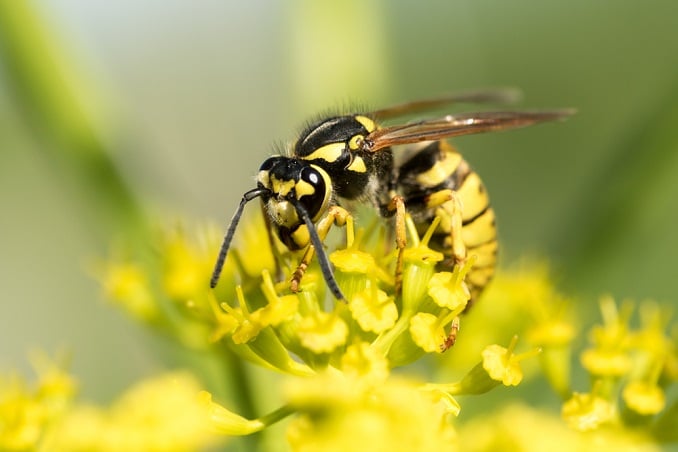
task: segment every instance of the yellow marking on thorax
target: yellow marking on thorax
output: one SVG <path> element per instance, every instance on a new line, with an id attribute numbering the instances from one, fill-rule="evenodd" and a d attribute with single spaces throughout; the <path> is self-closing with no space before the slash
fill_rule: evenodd
<path id="1" fill-rule="evenodd" d="M 454 152 L 445 152 L 442 159 L 434 164 L 430 169 L 416 176 L 416 181 L 423 187 L 433 187 L 443 182 L 450 177 L 458 167 L 462 159 L 461 154 Z"/>
<path id="2" fill-rule="evenodd" d="M 371 119 L 365 116 L 357 115 L 356 117 L 355 115 L 355 120 L 359 122 L 369 133 L 373 132 L 377 127 L 374 121 Z"/>
<path id="3" fill-rule="evenodd" d="M 351 171 L 361 173 L 365 173 L 367 170 L 364 160 L 360 157 L 359 156 L 355 156 L 352 162 L 348 167 L 347 169 Z"/>
<path id="4" fill-rule="evenodd" d="M 320 147 L 310 154 L 302 158 L 305 160 L 310 160 L 321 159 L 331 163 L 339 159 L 343 155 L 346 145 L 344 142 L 338 142 L 334 143 L 330 143 Z"/>
<path id="5" fill-rule="evenodd" d="M 364 142 L 364 136 L 359 134 L 351 137 L 348 143 L 349 149 L 353 151 L 360 149 Z"/>

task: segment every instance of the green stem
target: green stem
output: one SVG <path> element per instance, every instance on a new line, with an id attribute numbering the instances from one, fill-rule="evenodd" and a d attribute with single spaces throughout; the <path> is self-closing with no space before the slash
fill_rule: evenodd
<path id="1" fill-rule="evenodd" d="M 235 410 L 244 417 L 248 419 L 254 419 L 258 417 L 256 406 L 253 395 L 255 390 L 252 386 L 252 380 L 245 366 L 244 361 L 225 348 L 222 354 L 221 352 L 223 367 L 223 373 L 228 376 L 230 385 L 229 392 L 237 409 Z"/>
<path id="2" fill-rule="evenodd" d="M 85 196 L 90 206 L 106 206 L 91 213 L 101 237 L 109 237 L 113 232 L 134 233 L 134 237 L 141 239 L 148 235 L 145 218 L 139 203 L 110 157 L 113 140 L 120 138 L 117 123 L 102 92 L 79 70 L 82 66 L 68 50 L 68 46 L 40 15 L 32 2 L 16 1 L 0 1 L 0 54 L 10 87 L 18 106 L 22 108 L 27 123 L 35 129 L 35 137 L 41 137 L 40 149 L 51 153 L 60 169 L 67 172 L 64 178 L 78 194 Z"/>
<path id="3" fill-rule="evenodd" d="M 414 311 L 405 311 L 400 317 L 392 328 L 381 335 L 373 342 L 372 347 L 376 348 L 385 356 L 387 355 L 396 339 L 405 331 L 409 328 L 410 321 L 414 314 Z"/>
<path id="4" fill-rule="evenodd" d="M 261 417 L 260 420 L 267 426 L 272 425 L 293 414 L 298 410 L 289 405 L 284 405 L 268 414 Z"/>
<path id="5" fill-rule="evenodd" d="M 234 411 L 248 419 L 257 419 L 257 413 L 256 404 L 253 396 L 255 390 L 252 384 L 252 380 L 246 368 L 243 360 L 236 356 L 229 350 L 223 349 L 221 362 L 223 371 L 221 375 L 229 377 L 229 384 L 227 390 L 229 396 L 231 397 L 236 408 Z M 260 432 L 241 437 L 238 439 L 242 445 L 242 450 L 259 450 L 262 443 L 262 434 Z"/>

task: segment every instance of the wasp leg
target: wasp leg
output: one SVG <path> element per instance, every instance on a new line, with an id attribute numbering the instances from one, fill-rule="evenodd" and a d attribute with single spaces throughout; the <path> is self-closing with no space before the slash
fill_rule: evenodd
<path id="1" fill-rule="evenodd" d="M 436 209 L 436 215 L 448 223 L 444 225 L 442 221 L 440 227 L 443 230 L 449 230 L 451 246 L 452 256 L 455 266 L 463 266 L 466 262 L 466 247 L 462 238 L 462 217 L 461 202 L 456 192 L 450 189 L 446 189 L 431 194 L 427 197 L 426 202 L 427 208 Z M 440 346 L 442 352 L 452 347 L 456 341 L 459 330 L 460 319 L 457 316 L 452 322 L 448 336 Z"/>
<path id="2" fill-rule="evenodd" d="M 406 243 L 406 216 L 405 203 L 403 197 L 398 195 L 394 195 L 386 208 L 391 212 L 395 211 L 395 221 L 396 243 L 398 250 L 395 273 L 395 291 L 396 295 L 400 295 L 402 287 L 403 259 Z"/>
<path id="3" fill-rule="evenodd" d="M 462 209 L 461 202 L 457 193 L 450 189 L 445 189 L 428 195 L 425 201 L 427 208 L 435 209 L 436 215 L 440 217 L 442 221 L 439 227 L 444 231 L 449 231 L 452 255 L 455 265 L 463 265 L 466 260 L 466 247 L 463 241 L 462 234 Z"/>
<path id="4" fill-rule="evenodd" d="M 441 352 L 444 352 L 450 348 L 455 344 L 460 327 L 460 321 L 459 317 L 455 317 L 451 323 L 450 331 L 447 337 L 440 346 Z"/>
<path id="5" fill-rule="evenodd" d="M 333 206 L 329 208 L 328 212 L 317 224 L 316 228 L 319 238 L 324 241 L 332 225 L 343 226 L 348 222 L 352 221 L 350 214 L 344 208 L 337 206 Z M 293 274 L 290 283 L 290 289 L 294 292 L 298 292 L 301 281 L 313 257 L 315 250 L 313 245 L 309 244 L 299 264 Z"/>

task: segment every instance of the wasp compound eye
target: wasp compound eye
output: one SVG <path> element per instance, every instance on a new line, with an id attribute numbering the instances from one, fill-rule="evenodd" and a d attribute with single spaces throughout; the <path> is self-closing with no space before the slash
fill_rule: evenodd
<path id="1" fill-rule="evenodd" d="M 311 217 L 315 219 L 326 210 L 330 197 L 330 189 L 329 185 L 324 179 L 328 176 L 324 172 L 311 166 L 307 166 L 300 171 L 299 179 L 295 187 L 296 197 L 303 205 Z"/>

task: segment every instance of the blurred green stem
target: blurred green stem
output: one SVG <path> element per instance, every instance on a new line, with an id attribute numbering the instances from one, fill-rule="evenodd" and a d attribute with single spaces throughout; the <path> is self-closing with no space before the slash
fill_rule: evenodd
<path id="1" fill-rule="evenodd" d="M 50 156 L 73 188 L 80 195 L 85 195 L 100 232 L 109 236 L 112 232 L 132 233 L 138 238 L 146 234 L 146 222 L 139 203 L 110 158 L 112 138 L 120 138 L 114 116 L 109 110 L 102 93 L 97 91 L 82 75 L 77 63 L 59 37 L 39 15 L 35 6 L 29 1 L 0 1 L 0 56 L 6 77 L 18 106 L 38 138 L 39 148 L 55 154 Z"/>
<path id="2" fill-rule="evenodd" d="M 111 236 L 125 236 L 125 242 L 137 247 L 137 252 L 146 249 L 152 232 L 142 204 L 110 157 L 119 148 L 122 131 L 120 118 L 113 114 L 104 94 L 82 75 L 87 71 L 81 69 L 58 35 L 38 13 L 37 9 L 30 1 L 0 1 L 0 58 L 17 105 L 25 116 L 26 121 L 38 137 L 39 149 L 53 153 L 48 156 L 69 183 L 71 190 L 84 197 L 94 221 L 78 220 L 97 227 L 95 234 L 101 240 L 109 241 Z M 238 411 L 250 417 L 255 416 L 251 385 L 242 362 L 228 353 L 221 357 L 222 375 L 212 377 L 222 386 L 225 375 L 233 377 L 228 390 L 234 395 Z M 254 441 L 246 440 L 248 447 Z"/>

